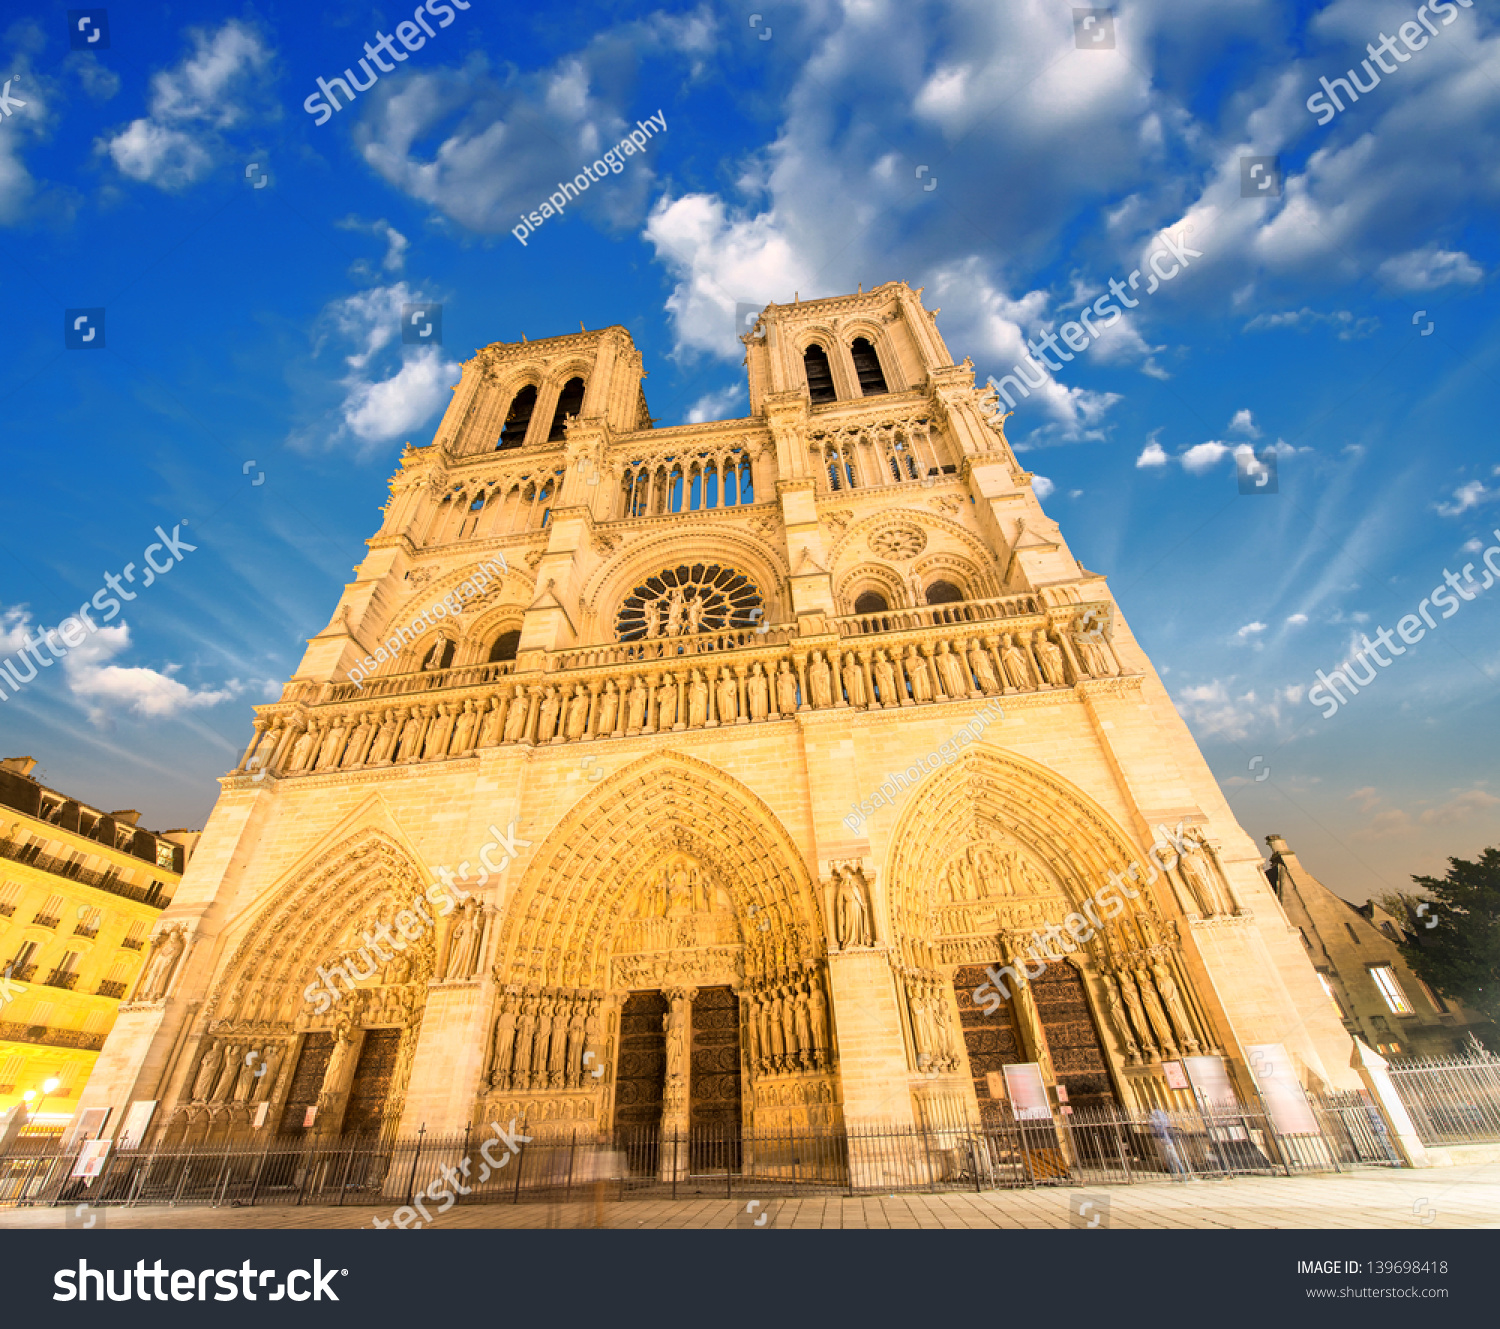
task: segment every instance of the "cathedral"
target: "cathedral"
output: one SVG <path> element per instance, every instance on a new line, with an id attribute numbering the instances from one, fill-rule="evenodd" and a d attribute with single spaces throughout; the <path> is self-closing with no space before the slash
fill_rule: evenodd
<path id="1" fill-rule="evenodd" d="M 865 293 L 767 307 L 743 338 L 750 410 L 743 419 L 653 428 L 640 355 L 621 326 L 477 350 L 429 444 L 403 449 L 379 531 L 277 702 L 259 706 L 243 761 L 230 773 L 79 1107 L 105 1110 L 137 1143 L 293 1141 L 523 1121 L 532 1132 L 812 1130 L 990 1117 L 1005 1101 L 1007 1067 L 1035 1066 L 1053 1104 L 1191 1107 L 1183 1064 L 1221 1066 L 1221 1084 L 1253 1103 L 1249 1047 L 1281 1044 L 1308 1087 L 1351 1087 L 1350 1040 L 1214 778 L 1101 576 L 1078 563 L 1010 447 L 992 396 L 951 356 L 919 291 L 895 281 Z"/>

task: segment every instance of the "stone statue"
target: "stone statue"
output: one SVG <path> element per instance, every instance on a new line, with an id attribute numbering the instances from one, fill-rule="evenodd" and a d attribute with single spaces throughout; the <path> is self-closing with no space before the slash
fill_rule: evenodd
<path id="1" fill-rule="evenodd" d="M 738 713 L 737 689 L 735 679 L 729 668 L 721 667 L 720 676 L 715 689 L 716 693 L 715 699 L 718 719 L 721 724 L 731 724 L 736 721 Z"/>
<path id="2" fill-rule="evenodd" d="M 343 749 L 345 739 L 349 732 L 347 720 L 341 717 L 330 730 L 320 749 L 316 763 L 316 769 L 325 769 L 336 766 Z"/>
<path id="3" fill-rule="evenodd" d="M 537 999 L 529 997 L 522 1002 L 520 1015 L 517 1021 L 513 1067 L 514 1087 L 522 1090 L 530 1088 L 530 1062 L 534 1035 L 537 1024 Z"/>
<path id="4" fill-rule="evenodd" d="M 880 704 L 884 707 L 898 705 L 902 695 L 897 686 L 894 667 L 887 657 L 883 649 L 877 652 L 874 669 Z"/>
<path id="5" fill-rule="evenodd" d="M 515 1001 L 508 997 L 504 1001 L 503 1009 L 496 1022 L 494 1036 L 494 1047 L 490 1080 L 492 1087 L 508 1088 L 509 1084 L 516 1027 Z"/>
<path id="6" fill-rule="evenodd" d="M 701 593 L 688 602 L 686 610 L 687 630 L 688 634 L 695 634 L 701 631 L 706 605 Z"/>
<path id="7" fill-rule="evenodd" d="M 762 664 L 757 662 L 747 681 L 747 693 L 750 712 L 752 720 L 758 721 L 766 719 L 769 713 L 769 683 Z"/>
<path id="8" fill-rule="evenodd" d="M 1156 989 L 1178 1033 L 1181 1043 L 1190 1054 L 1195 1054 L 1200 1050 L 1170 968 L 1158 957 L 1150 966 Z"/>
<path id="9" fill-rule="evenodd" d="M 526 692 L 521 686 L 517 685 L 512 694 L 510 706 L 505 725 L 504 737 L 507 742 L 519 742 L 525 732 L 529 707 Z"/>
<path id="10" fill-rule="evenodd" d="M 1205 918 L 1231 912 L 1229 903 L 1221 886 L 1218 865 L 1214 862 L 1211 849 L 1199 830 L 1193 829 L 1184 836 L 1180 854 L 1180 869 L 1194 897 L 1199 901 Z"/>
<path id="11" fill-rule="evenodd" d="M 565 735 L 570 740 L 581 739 L 586 726 L 590 701 L 589 692 L 583 684 L 577 684 L 568 708 L 565 724 Z"/>
<path id="12" fill-rule="evenodd" d="M 809 980 L 809 999 L 811 1010 L 811 1019 L 815 1048 L 820 1055 L 820 1061 L 830 1047 L 827 1017 L 827 1005 L 819 979 L 815 977 Z"/>
<path id="13" fill-rule="evenodd" d="M 309 762 L 318 731 L 312 726 L 303 731 L 294 744 L 287 766 L 287 770 L 294 773 L 303 770 Z"/>
<path id="14" fill-rule="evenodd" d="M 276 1044 L 262 1050 L 259 1065 L 255 1068 L 257 1073 L 251 1099 L 253 1103 L 269 1100 L 275 1087 L 281 1059 L 284 1049 L 282 1044 Z"/>
<path id="15" fill-rule="evenodd" d="M 472 976 L 474 965 L 474 953 L 477 947 L 480 918 L 476 900 L 470 899 L 464 903 L 450 926 L 448 950 L 444 975 L 444 979 L 463 979 Z"/>
<path id="16" fill-rule="evenodd" d="M 643 605 L 643 613 L 645 629 L 644 634 L 645 639 L 649 640 L 657 638 L 660 634 L 662 605 L 659 600 L 653 600 Z"/>
<path id="17" fill-rule="evenodd" d="M 1097 625 L 1089 628 L 1084 628 L 1084 621 L 1081 617 L 1071 633 L 1076 653 L 1087 672 L 1095 677 L 1106 677 L 1117 673 L 1118 669 L 1112 657 L 1112 653 L 1103 636 L 1101 627 Z"/>
<path id="18" fill-rule="evenodd" d="M 868 704 L 863 670 L 852 652 L 844 656 L 841 672 L 845 693 L 851 707 L 863 708 Z"/>
<path id="19" fill-rule="evenodd" d="M 851 867 L 839 870 L 839 879 L 835 905 L 835 931 L 840 948 L 873 946 L 868 902 L 861 873 Z"/>
<path id="20" fill-rule="evenodd" d="M 441 703 L 438 708 L 438 713 L 427 736 L 424 751 L 428 758 L 447 756 L 455 720 L 455 706 L 451 703 Z"/>
<path id="21" fill-rule="evenodd" d="M 265 731 L 251 757 L 245 764 L 245 770 L 258 773 L 266 770 L 269 763 L 281 738 L 282 732 L 280 728 L 272 727 Z"/>
<path id="22" fill-rule="evenodd" d="M 1129 1026 L 1123 1008 L 1118 980 L 1111 973 L 1103 975 L 1109 1016 L 1123 1049 L 1132 1063 L 1138 1063 L 1140 1059 L 1140 1052 Z"/>
<path id="23" fill-rule="evenodd" d="M 604 691 L 600 696 L 595 729 L 596 735 L 609 736 L 613 732 L 618 712 L 619 696 L 614 679 L 606 681 Z"/>
<path id="24" fill-rule="evenodd" d="M 639 732 L 643 728 L 647 699 L 647 693 L 643 678 L 639 675 L 635 675 L 627 700 L 627 733 Z"/>
<path id="25" fill-rule="evenodd" d="M 911 685 L 913 699 L 918 702 L 927 702 L 933 699 L 932 685 L 925 661 L 913 645 L 908 647 L 907 654 L 904 662 Z"/>
<path id="26" fill-rule="evenodd" d="M 699 670 L 693 670 L 688 691 L 689 710 L 688 723 L 690 727 L 700 727 L 706 723 L 709 690 Z M 695 599 L 694 604 L 699 603 Z"/>
<path id="27" fill-rule="evenodd" d="M 945 640 L 939 644 L 936 664 L 941 682 L 944 690 L 950 698 L 966 697 L 971 690 L 971 684 L 966 675 L 966 670 L 960 656 L 951 652 L 948 644 Z"/>
<path id="28" fill-rule="evenodd" d="M 1034 649 L 1044 678 L 1051 686 L 1065 686 L 1064 658 L 1060 649 L 1043 631 L 1037 631 L 1034 635 Z"/>
<path id="29" fill-rule="evenodd" d="M 667 603 L 665 631 L 667 636 L 677 636 L 682 634 L 685 608 L 685 592 L 681 586 L 675 586 L 670 593 Z"/>
<path id="30" fill-rule="evenodd" d="M 1000 653 L 1001 661 L 1011 686 L 1023 691 L 1030 690 L 1034 687 L 1031 671 L 1024 651 L 1014 644 L 1012 635 L 1008 633 L 1003 636 L 1002 648 Z"/>
<path id="31" fill-rule="evenodd" d="M 670 729 L 675 725 L 677 716 L 677 686 L 674 678 L 667 674 L 657 689 L 657 728 L 658 732 Z"/>
<path id="32" fill-rule="evenodd" d="M 1000 686 L 988 651 L 984 649 L 979 641 L 975 640 L 971 644 L 969 652 L 969 662 L 970 668 L 978 682 L 981 690 L 986 695 L 991 695 L 1000 691 Z"/>
<path id="33" fill-rule="evenodd" d="M 193 1084 L 192 1101 L 198 1102 L 207 1101 L 218 1079 L 224 1063 L 224 1048 L 221 1040 L 214 1039 L 200 1062 L 197 1074 Z"/>
<path id="34" fill-rule="evenodd" d="M 139 986 L 136 1001 L 156 1001 L 164 998 L 173 977 L 178 960 L 186 946 L 182 927 L 174 926 L 159 934 L 155 940 L 152 955 Z"/>
<path id="35" fill-rule="evenodd" d="M 549 684 L 545 690 L 540 708 L 540 715 L 536 741 L 540 744 L 548 743 L 555 736 L 560 708 L 560 702 L 556 688 Z"/>
<path id="36" fill-rule="evenodd" d="M 416 756 L 421 742 L 422 732 L 425 727 L 427 707 L 415 707 L 410 710 L 409 717 L 402 728 L 396 762 L 403 762 Z"/>
<path id="37" fill-rule="evenodd" d="M 568 1087 L 575 1088 L 581 1084 L 583 1077 L 582 1060 L 585 1047 L 585 1002 L 581 999 L 574 999 L 568 1025 L 567 1047 L 568 1051 L 566 1082 Z"/>
<path id="38" fill-rule="evenodd" d="M 686 1060 L 686 1042 L 687 1038 L 686 1021 L 682 1008 L 686 1003 L 674 998 L 670 1003 L 669 1011 L 663 1018 L 663 1027 L 665 1034 L 666 1078 L 669 1083 L 684 1078 Z"/>
<path id="39" fill-rule="evenodd" d="M 1157 1051 L 1141 1002 L 1134 978 L 1127 969 L 1122 968 L 1117 974 L 1120 990 L 1129 1014 L 1131 1024 L 1136 1032 L 1140 1046 L 1148 1059 L 1155 1059 Z"/>
<path id="40" fill-rule="evenodd" d="M 1136 969 L 1135 974 L 1138 983 L 1140 995 L 1150 1022 L 1156 1032 L 1158 1041 L 1163 1049 L 1170 1056 L 1175 1056 L 1177 1052 L 1174 1041 L 1173 1032 L 1147 969 L 1143 967 Z"/>
<path id="41" fill-rule="evenodd" d="M 781 715 L 788 716 L 796 712 L 798 687 L 796 677 L 791 671 L 789 662 L 782 660 L 780 664 L 776 680 L 777 690 L 777 706 Z"/>
<path id="42" fill-rule="evenodd" d="M 793 1027 L 799 1051 L 800 1058 L 804 1065 L 810 1067 L 813 1063 L 814 1043 L 806 998 L 799 993 L 793 999 Z"/>
<path id="43" fill-rule="evenodd" d="M 809 688 L 814 706 L 818 708 L 827 708 L 833 705 L 832 688 L 831 690 L 832 671 L 822 652 L 815 652 L 808 670 Z"/>
<path id="44" fill-rule="evenodd" d="M 463 709 L 456 719 L 451 749 L 456 754 L 461 754 L 475 749 L 475 731 L 479 723 L 479 716 L 474 699 L 465 700 Z"/>

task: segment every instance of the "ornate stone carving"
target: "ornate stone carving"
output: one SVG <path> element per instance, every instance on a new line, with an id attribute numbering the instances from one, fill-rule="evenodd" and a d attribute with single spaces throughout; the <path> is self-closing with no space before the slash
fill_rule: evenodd
<path id="1" fill-rule="evenodd" d="M 927 536 L 921 528 L 914 525 L 903 524 L 882 529 L 871 535 L 868 542 L 872 551 L 881 557 L 894 561 L 906 561 L 919 555 L 927 544 Z"/>

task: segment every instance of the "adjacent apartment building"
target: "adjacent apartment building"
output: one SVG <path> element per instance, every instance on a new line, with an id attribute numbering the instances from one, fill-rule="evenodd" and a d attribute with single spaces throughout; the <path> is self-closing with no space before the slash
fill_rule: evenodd
<path id="1" fill-rule="evenodd" d="M 102 812 L 33 779 L 33 757 L 0 759 L 0 1114 L 26 1100 L 31 1116 L 45 1121 L 69 1117 L 114 1021 L 117 1006 L 138 979 L 154 923 L 173 896 L 197 835 L 183 830 L 156 834 L 139 827 L 137 811 Z"/>
<path id="2" fill-rule="evenodd" d="M 1347 1030 L 1383 1055 L 1394 1058 L 1450 1056 L 1463 1051 L 1469 1032 L 1493 1044 L 1495 1026 L 1431 990 L 1409 967 L 1397 944 L 1409 940 L 1408 923 L 1394 917 L 1373 901 L 1359 907 L 1340 897 L 1311 875 L 1280 835 L 1266 837 L 1272 852 L 1267 874 L 1288 918 L 1299 930 L 1323 989 L 1336 1008 Z"/>

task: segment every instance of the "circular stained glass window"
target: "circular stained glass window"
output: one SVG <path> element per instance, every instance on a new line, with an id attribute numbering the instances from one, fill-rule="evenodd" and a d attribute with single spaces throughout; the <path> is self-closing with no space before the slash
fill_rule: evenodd
<path id="1" fill-rule="evenodd" d="M 743 574 L 725 565 L 698 563 L 667 568 L 647 579 L 627 596 L 618 614 L 616 628 L 619 641 L 633 641 L 692 635 L 734 628 L 753 628 L 760 622 L 754 611 L 763 608 L 763 600 L 755 584 Z"/>

